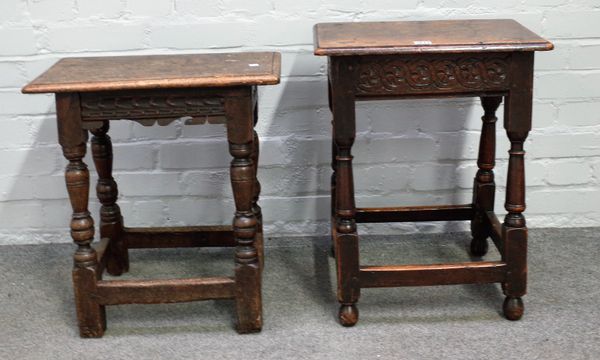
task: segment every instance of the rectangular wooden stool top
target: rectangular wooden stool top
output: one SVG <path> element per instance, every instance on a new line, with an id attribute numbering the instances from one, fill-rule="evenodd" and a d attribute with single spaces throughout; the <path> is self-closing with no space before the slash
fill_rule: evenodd
<path id="1" fill-rule="evenodd" d="M 506 19 L 496 20 L 455 20 L 421 21 L 367 22 L 343 23 L 323 23 L 315 25 L 314 33 L 315 39 L 315 54 L 331 56 L 418 53 L 424 52 L 435 53 L 521 51 L 551 50 L 553 45 L 513 20 Z"/>
<path id="2" fill-rule="evenodd" d="M 47 71 L 23 88 L 23 93 L 48 93 L 143 89 L 209 87 L 218 87 L 248 85 L 270 85 L 279 83 L 280 75 L 280 54 L 271 52 L 204 54 L 92 57 L 66 58 L 59 61 Z"/>

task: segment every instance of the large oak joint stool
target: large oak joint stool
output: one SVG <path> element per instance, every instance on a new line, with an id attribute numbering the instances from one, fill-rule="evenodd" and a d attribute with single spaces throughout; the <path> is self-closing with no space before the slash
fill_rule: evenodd
<path id="1" fill-rule="evenodd" d="M 332 174 L 332 235 L 337 265 L 339 318 L 342 325 L 353 326 L 358 320 L 357 304 L 361 288 L 481 283 L 501 283 L 505 295 L 504 314 L 508 319 L 517 320 L 522 316 L 524 307 L 521 297 L 526 293 L 526 267 L 527 230 L 523 213 L 525 209 L 524 142 L 531 127 L 533 70 L 534 50 L 552 50 L 553 45 L 512 20 L 465 20 L 458 21 L 383 22 L 371 23 L 325 23 L 315 25 L 315 54 L 328 56 L 329 103 L 333 115 Z M 355 137 L 355 102 L 378 99 L 453 97 L 474 96 L 481 97 L 484 114 L 472 203 L 463 205 L 383 208 L 355 208 L 351 150 Z M 428 265 L 360 266 L 357 223 L 425 221 L 445 221 L 450 220 L 470 220 L 472 228 L 471 252 L 476 256 L 483 256 L 487 250 L 487 237 L 491 238 L 501 254 L 501 261 L 485 261 Z M 505 103 L 504 127 L 511 142 L 505 208 L 508 212 L 502 225 L 494 213 L 495 113 L 503 98 Z"/>
<path id="2" fill-rule="evenodd" d="M 261 331 L 262 324 L 261 275 L 263 256 L 261 211 L 257 203 L 261 186 L 256 177 L 259 151 L 258 137 L 254 129 L 257 119 L 257 85 L 278 84 L 280 76 L 280 54 L 256 53 L 73 58 L 62 60 L 22 89 L 24 93 L 55 93 L 59 142 L 68 161 L 65 174 L 68 193 L 72 207 L 71 236 L 77 247 L 74 256 L 73 281 L 76 307 L 81 337 L 101 337 L 106 329 L 105 305 L 168 303 L 213 299 L 235 299 L 237 311 L 237 330 L 241 333 Z M 236 210 L 232 226 L 205 226 L 162 228 L 125 228 L 117 201 L 117 185 L 112 176 L 113 151 L 108 133 L 110 120 L 127 119 L 150 125 L 157 122 L 162 126 L 184 116 L 190 124 L 226 123 L 229 153 L 233 156 L 230 172 Z M 120 275 L 129 269 L 128 249 L 146 248 L 193 247 L 235 246 L 235 276 L 229 277 L 153 280 L 102 280 L 102 274 L 105 268 L 110 275 Z M 100 212 L 100 242 L 93 245 L 94 222 L 88 210 L 89 174 L 83 159 L 86 153 L 88 131 L 92 133 L 91 148 L 98 175 L 97 195 L 102 205 Z"/>

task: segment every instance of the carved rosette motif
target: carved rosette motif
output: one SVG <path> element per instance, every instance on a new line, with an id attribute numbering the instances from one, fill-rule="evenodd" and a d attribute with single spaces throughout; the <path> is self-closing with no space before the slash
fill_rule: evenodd
<path id="1" fill-rule="evenodd" d="M 367 60 L 358 65 L 358 80 L 356 86 L 357 95 L 382 94 L 415 93 L 434 91 L 464 91 L 505 89 L 508 85 L 509 62 L 507 57 L 495 56 L 491 57 L 448 57 L 410 58 L 405 60 L 394 58 L 387 60 Z"/>
<path id="2" fill-rule="evenodd" d="M 224 116 L 224 103 L 222 97 L 208 97 L 200 95 L 188 94 L 170 95 L 154 94 L 133 96 L 127 95 L 122 96 L 111 94 L 82 94 L 81 101 L 81 112 L 83 121 L 93 121 L 126 119 L 138 121 L 144 125 L 151 125 L 158 121 L 159 125 L 166 125 L 175 120 L 183 117 L 196 119 L 205 119 Z M 195 121 L 195 123 L 202 123 L 205 121 Z"/>

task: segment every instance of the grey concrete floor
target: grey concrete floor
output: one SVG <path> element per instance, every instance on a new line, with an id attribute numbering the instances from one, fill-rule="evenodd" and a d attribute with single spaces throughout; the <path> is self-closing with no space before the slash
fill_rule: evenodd
<path id="1" fill-rule="evenodd" d="M 579 229 L 535 229 L 530 231 L 529 272 L 529 293 L 525 298 L 526 314 L 520 322 L 509 322 L 501 316 L 502 295 L 498 285 L 468 285 L 383 289 L 364 289 L 359 303 L 360 321 L 354 328 L 342 328 L 336 321 L 334 260 L 328 256 L 328 238 L 309 238 L 269 239 L 267 243 L 263 293 L 264 327 L 260 334 L 238 335 L 233 328 L 233 301 L 211 301 L 179 304 L 111 306 L 107 308 L 108 330 L 102 339 L 80 339 L 77 332 L 70 276 L 72 244 L 0 246 L 0 359 L 349 359 L 600 359 L 600 228 Z M 468 233 L 453 234 L 398 236 L 366 236 L 361 239 L 361 263 L 368 264 L 432 263 L 470 260 L 466 251 L 469 240 Z M 170 250 L 131 250 L 131 271 L 125 278 L 181 277 L 232 274 L 231 249 L 174 249 Z M 498 259 L 498 253 L 494 249 L 484 259 Z"/>

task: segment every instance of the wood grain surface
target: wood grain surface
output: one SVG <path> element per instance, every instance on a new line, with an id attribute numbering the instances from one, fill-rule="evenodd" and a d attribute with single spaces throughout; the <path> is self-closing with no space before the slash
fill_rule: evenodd
<path id="1" fill-rule="evenodd" d="M 243 85 L 268 85 L 280 83 L 280 54 L 271 52 L 247 53 L 197 54 L 173 55 L 127 56 L 64 58 L 22 89 L 23 93 L 47 93 L 142 89 L 234 86 Z"/>
<path id="2" fill-rule="evenodd" d="M 315 29 L 315 54 L 328 56 L 329 104 L 333 117 L 332 178 L 332 230 L 333 252 L 336 260 L 338 319 L 342 326 L 354 326 L 359 318 L 358 303 L 362 288 L 461 284 L 500 282 L 505 298 L 502 311 L 508 320 L 519 320 L 525 311 L 522 297 L 526 294 L 527 278 L 527 230 L 525 218 L 525 182 L 524 141 L 531 129 L 534 50 L 551 50 L 553 45 L 511 20 L 466 20 L 456 21 L 318 24 Z M 366 99 L 399 99 L 411 96 L 428 97 L 449 97 L 465 95 L 480 96 L 484 112 L 472 203 L 464 205 L 447 205 L 380 208 L 356 208 L 351 150 L 356 136 L 355 102 Z M 475 261 L 463 263 L 368 266 L 360 266 L 360 249 L 356 223 L 367 223 L 422 221 L 448 221 L 471 220 L 472 240 L 470 248 L 473 260 L 484 256 L 488 249 L 487 239 L 491 238 L 501 255 L 502 261 L 490 262 Z M 497 109 L 504 99 L 505 105 L 503 124 L 510 142 L 505 208 L 508 213 L 502 224 L 494 213 L 495 183 L 493 170 L 495 163 Z"/>
<path id="3" fill-rule="evenodd" d="M 492 20 L 455 20 L 421 21 L 367 22 L 343 23 L 323 23 L 315 25 L 314 31 L 315 41 L 315 54 L 329 56 L 391 54 L 430 52 L 452 53 L 456 52 L 521 51 L 552 50 L 553 44 L 535 34 L 514 20 L 506 19 L 494 19 Z"/>

